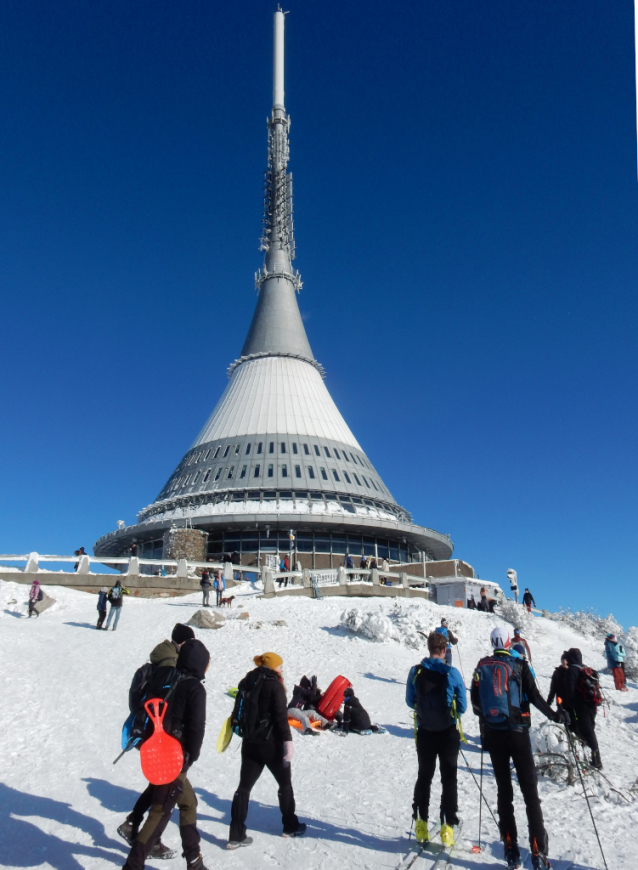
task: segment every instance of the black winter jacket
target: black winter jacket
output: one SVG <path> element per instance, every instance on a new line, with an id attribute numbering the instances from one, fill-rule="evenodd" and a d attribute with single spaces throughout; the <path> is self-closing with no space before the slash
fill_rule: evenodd
<path id="1" fill-rule="evenodd" d="M 568 687 L 569 669 L 561 666 L 554 669 L 551 681 L 549 694 L 547 698 L 547 703 L 551 705 L 556 697 L 561 698 L 561 703 L 565 700 L 568 693 Z"/>
<path id="2" fill-rule="evenodd" d="M 346 696 L 344 700 L 343 715 L 343 729 L 346 733 L 351 730 L 356 732 L 371 729 L 371 721 L 369 715 L 355 695 L 347 695 L 348 690 L 346 690 Z"/>
<path id="3" fill-rule="evenodd" d="M 258 673 L 263 673 L 265 679 L 259 694 L 259 720 L 268 719 L 271 726 L 268 735 L 247 742 L 258 743 L 270 742 L 281 743 L 292 740 L 287 711 L 288 709 L 285 688 L 278 675 L 274 670 L 261 666 L 248 673 L 246 679 L 255 678 Z"/>
<path id="4" fill-rule="evenodd" d="M 306 710 L 309 709 L 315 709 L 321 698 L 321 693 L 317 687 L 317 679 L 314 675 L 310 681 L 305 674 L 301 679 L 299 685 L 295 685 L 290 703 L 288 705 L 288 709 L 293 708 Z"/>
<path id="5" fill-rule="evenodd" d="M 180 740 L 185 754 L 185 769 L 191 766 L 199 757 L 205 733 L 206 715 L 206 690 L 202 684 L 210 658 L 208 651 L 202 642 L 194 638 L 185 642 L 180 650 L 177 662 L 177 669 L 189 677 L 179 682 L 169 703 L 171 717 L 170 732 L 177 736 L 181 732 Z"/>
<path id="6" fill-rule="evenodd" d="M 565 657 L 570 664 L 566 671 L 567 676 L 565 681 L 563 698 L 564 706 L 569 710 L 581 711 L 586 708 L 591 710 L 591 705 L 587 704 L 583 695 L 575 690 L 579 679 L 581 670 L 583 666 L 581 651 L 577 648 L 572 648 L 565 653 Z"/>

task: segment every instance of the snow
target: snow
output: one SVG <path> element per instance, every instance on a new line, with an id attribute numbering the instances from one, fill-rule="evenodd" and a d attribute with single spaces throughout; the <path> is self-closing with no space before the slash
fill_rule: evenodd
<path id="1" fill-rule="evenodd" d="M 208 679 L 208 729 L 202 755 L 190 775 L 198 797 L 202 850 L 208 866 L 246 869 L 292 867 L 314 870 L 396 868 L 406 847 L 417 766 L 411 714 L 403 700 L 408 669 L 425 654 L 425 634 L 446 618 L 460 640 L 453 657 L 468 682 L 477 659 L 489 651 L 489 632 L 498 623 L 512 627 L 498 616 L 438 606 L 423 600 L 258 598 L 248 583 L 233 590 L 236 597 L 225 627 L 217 631 L 195 630 L 212 654 Z M 145 785 L 136 751 L 128 753 L 116 766 L 121 726 L 127 714 L 127 691 L 133 673 L 178 621 L 186 622 L 201 605 L 200 595 L 166 599 L 126 599 L 117 632 L 95 632 L 96 596 L 52 585 L 44 588 L 57 602 L 38 619 L 26 620 L 28 587 L 7 581 L 0 587 L 0 652 L 3 674 L 0 739 L 4 775 L 0 791 L 0 867 L 63 869 L 121 867 L 127 847 L 115 832 Z M 225 851 L 231 801 L 239 776 L 240 741 L 235 737 L 225 755 L 215 752 L 216 737 L 233 704 L 226 692 L 252 667 L 252 656 L 270 649 L 282 654 L 288 691 L 303 673 L 317 675 L 323 688 L 340 672 L 350 679 L 373 720 L 388 727 L 386 735 L 310 738 L 295 734 L 293 777 L 299 817 L 309 825 L 307 837 L 297 840 L 282 839 L 275 783 L 266 770 L 254 789 L 247 823 L 255 845 L 233 853 Z M 607 780 L 586 778 L 609 868 L 637 867 L 636 840 L 628 835 L 638 823 L 634 786 L 638 687 L 631 683 L 628 693 L 615 693 L 611 676 L 603 672 L 601 682 L 612 703 L 605 716 L 598 714 L 597 728 Z M 579 869 L 602 868 L 602 861 L 581 788 L 543 776 L 539 786 L 553 857 L 572 853 Z M 525 626 L 541 691 L 547 693 L 551 674 L 565 648 L 579 646 L 588 665 L 604 669 L 603 638 L 562 620 L 534 618 Z M 483 853 L 470 853 L 478 832 L 478 792 L 463 759 L 459 759 L 459 806 L 466 825 L 452 865 L 469 870 L 504 865 L 497 832 L 488 813 L 483 811 Z M 477 721 L 470 711 L 462 720 L 469 743 L 463 750 L 476 776 L 481 768 Z M 555 728 L 533 709 L 533 745 L 561 750 Z M 486 756 L 483 787 L 490 806 L 496 811 L 496 785 Z M 515 787 L 516 812 L 523 845 L 526 826 L 522 801 Z M 171 822 L 163 839 L 179 851 L 178 828 Z M 436 818 L 440 791 L 437 772 L 433 783 L 431 818 Z M 184 866 L 178 857 L 165 868 Z"/>

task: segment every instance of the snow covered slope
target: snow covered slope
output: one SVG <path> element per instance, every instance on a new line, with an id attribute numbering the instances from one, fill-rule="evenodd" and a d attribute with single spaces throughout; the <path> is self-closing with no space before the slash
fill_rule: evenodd
<path id="1" fill-rule="evenodd" d="M 198 796 L 203 853 L 209 867 L 255 868 L 395 868 L 406 846 L 416 768 L 412 718 L 403 700 L 408 668 L 425 654 L 425 641 L 417 632 L 433 629 L 445 615 L 460 639 L 459 650 L 467 684 L 477 659 L 489 651 L 489 631 L 503 618 L 413 601 L 258 599 L 249 587 L 241 588 L 224 629 L 196 632 L 212 653 L 208 679 L 208 728 L 202 756 L 190 775 Z M 46 589 L 58 602 L 38 619 L 26 620 L 27 588 L 7 581 L 0 591 L 0 657 L 3 678 L 0 705 L 0 867 L 36 867 L 65 869 L 122 867 L 127 848 L 115 831 L 145 785 L 136 751 L 128 753 L 115 767 L 131 676 L 157 642 L 169 636 L 175 621 L 185 622 L 199 606 L 200 596 L 152 600 L 126 599 L 118 631 L 95 632 L 96 596 L 56 587 Z M 225 852 L 231 800 L 238 782 L 240 741 L 235 737 L 224 756 L 215 751 L 216 737 L 233 704 L 226 693 L 252 666 L 253 655 L 269 650 L 282 654 L 288 691 L 303 673 L 316 674 L 323 689 L 339 672 L 348 677 L 373 720 L 387 726 L 387 735 L 296 737 L 293 777 L 299 817 L 309 825 L 307 837 L 297 840 L 282 839 L 275 782 L 266 771 L 254 789 L 248 820 L 253 848 Z M 638 690 L 633 683 L 628 694 L 615 693 L 610 676 L 601 677 L 613 705 L 597 722 L 605 773 L 626 798 L 604 785 L 592 802 L 609 868 L 637 868 L 638 804 L 629 790 L 636 780 L 636 729 L 638 721 Z M 599 868 L 603 866 L 581 789 L 541 779 L 540 787 L 552 855 L 559 857 L 571 850 L 579 868 Z M 566 625 L 544 619 L 533 619 L 527 633 L 541 690 L 546 694 L 551 674 L 565 648 L 579 646 L 587 663 L 603 669 L 602 639 L 585 638 Z M 478 834 L 478 792 L 463 760 L 459 763 L 459 802 L 466 826 L 452 865 L 469 869 L 502 866 L 499 836 L 488 813 L 483 813 L 484 852 L 476 856 L 469 851 Z M 470 712 L 464 718 L 467 760 L 477 775 L 480 767 L 477 721 Z M 375 642 L 340 625 L 343 611 L 360 611 L 349 620 L 353 627 L 376 624 L 385 643 Z M 484 785 L 486 797 L 495 812 L 495 785 L 486 756 Z M 521 843 L 525 842 L 526 826 L 523 804 L 515 788 Z M 163 839 L 179 850 L 178 829 L 171 823 Z M 438 772 L 434 780 L 431 817 L 438 816 Z M 149 862 L 149 866 L 182 867 L 183 858 L 167 862 Z M 532 710 L 535 730 L 546 720 Z M 250 619 L 236 619 L 240 609 L 248 611 Z"/>

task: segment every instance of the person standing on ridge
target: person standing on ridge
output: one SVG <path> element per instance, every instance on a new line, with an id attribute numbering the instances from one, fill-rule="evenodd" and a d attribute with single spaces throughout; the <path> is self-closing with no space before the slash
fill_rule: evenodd
<path id="1" fill-rule="evenodd" d="M 253 657 L 256 668 L 248 673 L 239 684 L 238 689 L 247 693 L 245 703 L 247 716 L 251 719 L 249 708 L 254 705 L 254 717 L 258 725 L 256 733 L 242 740 L 240 781 L 233 798 L 231 809 L 231 819 L 227 849 L 235 849 L 253 844 L 252 838 L 247 836 L 245 824 L 251 791 L 266 766 L 277 781 L 279 805 L 282 816 L 284 838 L 302 836 L 307 826 L 299 821 L 295 813 L 295 800 L 292 784 L 290 763 L 295 753 L 288 718 L 285 687 L 283 681 L 283 659 L 272 651 Z"/>
<path id="2" fill-rule="evenodd" d="M 581 651 L 577 648 L 572 648 L 565 653 L 568 664 L 567 675 L 564 688 L 564 693 L 561 697 L 562 705 L 570 717 L 570 729 L 582 739 L 592 751 L 591 766 L 599 770 L 603 769 L 599 748 L 595 732 L 595 719 L 598 705 L 602 700 L 598 683 L 597 674 L 589 668 L 583 666 Z"/>
<path id="3" fill-rule="evenodd" d="M 471 695 L 472 708 L 481 725 L 482 748 L 489 752 L 497 784 L 499 827 L 509 870 L 522 867 L 514 809 L 510 764 L 513 760 L 526 808 L 533 870 L 549 870 L 550 866 L 547 856 L 548 842 L 537 785 L 537 777 L 529 734 L 531 720 L 529 709 L 530 702 L 552 721 L 561 722 L 566 718 L 563 711 L 554 712 L 540 695 L 528 665 L 517 653 L 509 650 L 510 642 L 507 630 L 497 627 L 491 633 L 492 655 L 480 660 L 472 676 Z M 499 686 L 505 687 L 504 691 L 498 691 Z"/>
<path id="4" fill-rule="evenodd" d="M 445 663 L 447 638 L 437 630 L 430 633 L 427 640 L 429 657 L 423 659 L 420 665 L 413 666 L 409 673 L 406 688 L 406 704 L 416 712 L 416 745 L 418 761 L 418 775 L 414 790 L 413 809 L 416 840 L 422 844 L 432 837 L 428 829 L 428 820 L 431 784 L 436 767 L 437 757 L 439 762 L 442 790 L 440 810 L 441 840 L 447 846 L 454 844 L 454 826 L 458 826 L 457 763 L 460 744 L 460 737 L 456 722 L 466 709 L 466 690 L 459 670 Z"/>
<path id="5" fill-rule="evenodd" d="M 523 605 L 526 607 L 528 612 L 531 613 L 532 609 L 532 603 L 535 608 L 537 606 L 535 601 L 533 597 L 528 588 L 525 588 L 525 591 L 522 600 Z"/>
<path id="6" fill-rule="evenodd" d="M 112 619 L 114 616 L 113 631 L 116 630 L 120 617 L 124 594 L 128 595 L 130 591 L 123 587 L 119 578 L 109 592 L 107 598 L 111 605 L 104 630 L 108 630 Z"/>
<path id="7" fill-rule="evenodd" d="M 98 594 L 97 611 L 98 609 L 98 619 L 96 627 L 97 630 L 101 630 L 107 614 L 107 598 L 108 588 L 105 586 L 101 588 Z"/>
<path id="8" fill-rule="evenodd" d="M 447 641 L 447 645 L 445 655 L 445 661 L 447 665 L 452 666 L 452 652 L 451 645 L 455 645 L 458 644 L 458 639 L 449 628 L 446 618 L 441 618 L 441 626 L 434 630 L 438 633 L 443 635 Z"/>
<path id="9" fill-rule="evenodd" d="M 564 651 L 561 657 L 561 665 L 555 668 L 551 680 L 549 693 L 547 699 L 547 703 L 551 706 L 556 697 L 563 699 L 567 691 L 568 670 L 569 664 L 567 657 L 568 653 Z"/>
<path id="10" fill-rule="evenodd" d="M 604 649 L 607 660 L 608 667 L 611 669 L 614 680 L 615 688 L 620 691 L 628 691 L 625 684 L 624 662 L 626 654 L 623 645 L 618 642 L 614 634 L 611 633 L 606 636 Z"/>

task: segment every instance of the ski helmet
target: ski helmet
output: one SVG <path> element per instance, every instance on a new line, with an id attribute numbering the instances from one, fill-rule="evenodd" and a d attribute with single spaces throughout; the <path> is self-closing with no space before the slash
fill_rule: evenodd
<path id="1" fill-rule="evenodd" d="M 507 649 L 510 644 L 510 640 L 509 635 L 506 629 L 497 626 L 491 633 L 490 638 L 493 649 Z"/>

